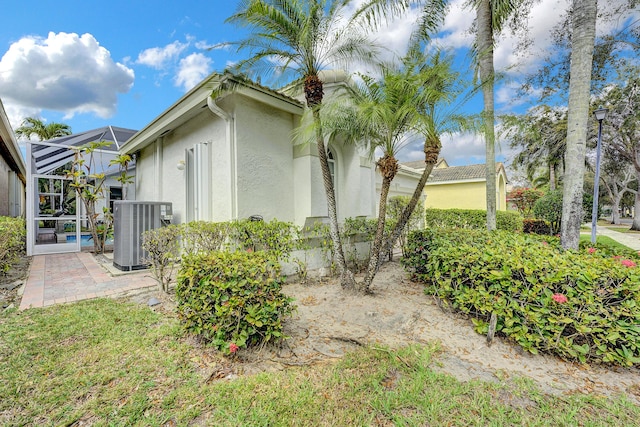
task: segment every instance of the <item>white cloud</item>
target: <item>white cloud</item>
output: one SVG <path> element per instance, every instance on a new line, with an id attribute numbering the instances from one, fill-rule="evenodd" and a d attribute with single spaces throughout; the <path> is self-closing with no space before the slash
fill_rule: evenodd
<path id="1" fill-rule="evenodd" d="M 188 47 L 188 43 L 182 43 L 178 41 L 174 41 L 174 42 L 163 47 L 156 47 L 147 49 L 141 52 L 138 57 L 136 62 L 157 69 L 161 69 L 165 67 L 167 63 L 178 58 L 181 53 Z"/>
<path id="2" fill-rule="evenodd" d="M 64 112 L 68 118 L 75 114 L 92 112 L 103 118 L 111 117 L 116 111 L 118 93 L 127 93 L 134 83 L 134 72 L 123 64 L 113 61 L 108 50 L 101 46 L 91 34 L 57 33 L 49 32 L 47 39 L 31 36 L 25 37 L 12 44 L 9 49 L 0 60 L 0 95 L 9 109 L 27 108 L 32 114 L 43 109 Z"/>
<path id="3" fill-rule="evenodd" d="M 471 8 L 465 6 L 468 0 L 454 0 L 450 6 L 443 26 L 440 32 L 440 36 L 434 38 L 432 42 L 437 45 L 446 48 L 458 49 L 459 48 L 468 48 L 472 46 L 474 37 L 470 30 L 476 15 Z"/>
<path id="4" fill-rule="evenodd" d="M 211 71 L 212 60 L 201 53 L 194 53 L 184 58 L 180 61 L 179 70 L 174 81 L 176 86 L 182 86 L 185 91 L 188 91 L 202 81 Z"/>

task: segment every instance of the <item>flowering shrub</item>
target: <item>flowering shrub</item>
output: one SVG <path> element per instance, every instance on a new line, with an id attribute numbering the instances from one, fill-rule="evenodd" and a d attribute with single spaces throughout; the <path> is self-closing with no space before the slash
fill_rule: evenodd
<path id="1" fill-rule="evenodd" d="M 543 191 L 534 188 L 516 187 L 507 194 L 507 201 L 513 204 L 523 216 L 528 217 L 531 213 L 536 202 L 539 199 L 544 195 Z"/>
<path id="2" fill-rule="evenodd" d="M 523 224 L 523 232 L 527 233 L 545 235 L 552 235 L 552 231 L 549 223 L 544 220 L 540 219 L 524 219 Z"/>
<path id="3" fill-rule="evenodd" d="M 294 309 L 292 299 L 281 293 L 284 280 L 280 274 L 280 265 L 269 255 L 262 251 L 249 252 L 240 251 L 236 252 L 215 252 L 184 257 L 179 270 L 176 289 L 177 310 L 179 317 L 188 331 L 201 337 L 226 354 L 235 353 L 240 348 L 274 341 L 283 338 L 282 329 L 282 319 L 291 314 Z"/>
<path id="4" fill-rule="evenodd" d="M 565 359 L 583 362 L 598 362 L 626 365 L 640 364 L 640 268 L 626 267 L 621 261 L 600 250 L 592 254 L 582 251 L 562 251 L 554 238 L 544 237 L 550 244 L 544 245 L 540 236 L 476 230 L 443 230 L 439 231 L 428 230 L 414 233 L 409 238 L 410 256 L 403 261 L 415 279 L 424 282 L 426 292 L 438 296 L 456 310 L 472 315 L 477 332 L 487 333 L 489 320 L 493 312 L 497 315 L 497 333 L 509 338 L 531 353 L 546 352 L 555 354 Z"/>

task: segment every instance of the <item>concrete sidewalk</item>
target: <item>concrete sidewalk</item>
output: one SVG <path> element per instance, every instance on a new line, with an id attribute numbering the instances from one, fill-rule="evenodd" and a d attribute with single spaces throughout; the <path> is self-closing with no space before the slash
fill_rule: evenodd
<path id="1" fill-rule="evenodd" d="M 109 274 L 104 267 L 99 264 L 94 255 L 86 252 L 73 253 L 40 255 L 33 257 L 28 278 L 25 285 L 20 306 L 20 310 L 101 297 L 115 296 L 142 289 L 157 286 L 157 282 L 152 277 L 148 270 L 120 275 Z"/>
<path id="2" fill-rule="evenodd" d="M 636 251 L 640 251 L 640 234 L 624 233 L 612 230 L 601 226 L 596 227 L 596 234 L 608 237 Z M 589 229 L 591 230 L 591 224 L 588 224 Z"/>

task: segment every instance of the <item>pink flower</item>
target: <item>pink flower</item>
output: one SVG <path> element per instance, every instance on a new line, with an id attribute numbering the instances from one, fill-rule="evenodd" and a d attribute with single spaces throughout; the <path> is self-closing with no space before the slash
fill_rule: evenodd
<path id="1" fill-rule="evenodd" d="M 622 257 L 621 255 L 612 256 L 614 257 L 612 258 L 617 260 L 622 258 Z"/>
<path id="2" fill-rule="evenodd" d="M 236 352 L 239 348 L 235 343 L 230 343 L 229 346 L 229 350 L 232 354 Z"/>
<path id="3" fill-rule="evenodd" d="M 596 252 L 596 248 L 590 247 L 588 249 L 588 253 L 591 254 L 592 254 Z"/>
<path id="4" fill-rule="evenodd" d="M 558 293 L 554 293 L 552 297 L 554 301 L 560 304 L 566 303 L 568 300 L 566 296 L 562 294 Z"/>
<path id="5" fill-rule="evenodd" d="M 627 267 L 636 267 L 636 263 L 631 260 L 625 259 L 621 261 L 622 265 L 626 266 Z"/>
<path id="6" fill-rule="evenodd" d="M 545 246 L 548 246 L 548 242 L 544 241 L 541 243 Z"/>

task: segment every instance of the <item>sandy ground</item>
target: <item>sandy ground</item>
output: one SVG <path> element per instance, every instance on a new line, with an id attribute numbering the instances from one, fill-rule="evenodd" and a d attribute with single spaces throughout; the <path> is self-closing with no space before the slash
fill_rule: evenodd
<path id="1" fill-rule="evenodd" d="M 433 369 L 450 374 L 463 381 L 474 379 L 495 381 L 515 376 L 531 378 L 544 392 L 553 394 L 572 393 L 592 393 L 598 395 L 625 393 L 640 404 L 640 371 L 635 368 L 609 368 L 568 363 L 552 356 L 525 354 L 519 346 L 511 344 L 500 338 L 495 338 L 491 346 L 487 345 L 486 338 L 474 332 L 472 323 L 469 319 L 444 311 L 433 298 L 424 294 L 422 285 L 411 282 L 402 267 L 396 262 L 384 264 L 373 283 L 374 296 L 353 295 L 343 292 L 335 280 L 317 281 L 306 284 L 295 283 L 284 286 L 285 293 L 295 298 L 298 310 L 286 324 L 285 331 L 291 338 L 279 349 L 264 349 L 254 358 L 272 362 L 273 367 L 301 364 L 340 356 L 359 345 L 380 343 L 392 347 L 416 343 L 440 342 L 442 351 Z M 251 357 L 247 355 L 247 370 L 251 371 Z M 253 368 L 258 370 L 267 368 L 264 364 L 258 364 Z"/>
<path id="2" fill-rule="evenodd" d="M 244 350 L 232 361 L 219 365 L 219 371 L 211 373 L 212 378 L 227 378 L 264 371 L 282 370 L 290 366 L 307 365 L 335 360 L 361 345 L 382 344 L 392 348 L 415 343 L 424 344 L 436 341 L 440 343 L 442 351 L 432 368 L 452 375 L 462 381 L 477 379 L 488 381 L 518 377 L 530 377 L 544 392 L 552 394 L 576 393 L 590 393 L 596 395 L 610 395 L 625 393 L 640 405 L 640 371 L 636 368 L 623 368 L 583 365 L 568 363 L 552 356 L 524 353 L 520 347 L 497 337 L 489 348 L 485 337 L 474 332 L 472 322 L 468 319 L 443 310 L 434 298 L 424 294 L 422 285 L 410 281 L 406 272 L 396 261 L 383 265 L 373 283 L 373 295 L 363 296 L 343 292 L 335 279 L 311 280 L 306 283 L 291 283 L 284 286 L 284 292 L 293 297 L 298 308 L 294 315 L 285 321 L 285 332 L 290 338 L 281 344 L 250 351 Z M 26 258 L 8 275 L 0 278 L 0 308 L 19 303 L 19 287 L 10 290 L 2 289 L 2 284 L 14 286 L 24 280 L 30 259 Z M 171 295 L 162 294 L 155 289 L 129 295 L 125 298 L 146 305 L 152 296 L 163 302 L 152 309 L 174 313 L 175 304 Z M 201 357 L 209 353 L 209 349 L 198 346 Z M 211 354 L 210 359 L 220 361 L 219 357 Z"/>

